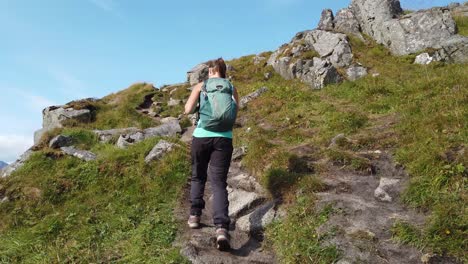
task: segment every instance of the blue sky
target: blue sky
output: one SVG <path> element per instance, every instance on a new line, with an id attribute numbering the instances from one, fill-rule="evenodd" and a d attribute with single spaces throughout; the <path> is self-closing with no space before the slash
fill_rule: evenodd
<path id="1" fill-rule="evenodd" d="M 330 8 L 336 11 L 349 5 L 350 0 L 317 1 L 299 0 L 177 1 L 138 0 L 0 0 L 0 93 L 0 159 L 11 163 L 32 144 L 34 131 L 40 128 L 42 121 L 41 110 L 48 105 L 63 104 L 71 100 L 88 97 L 100 97 L 125 88 L 133 83 L 141 81 L 151 82 L 158 86 L 186 81 L 186 71 L 200 62 L 221 56 L 228 59 L 275 49 L 292 38 L 296 32 L 315 28 L 323 8 Z M 450 1 L 440 0 L 403 0 L 402 7 L 410 9 L 447 5 Z"/>

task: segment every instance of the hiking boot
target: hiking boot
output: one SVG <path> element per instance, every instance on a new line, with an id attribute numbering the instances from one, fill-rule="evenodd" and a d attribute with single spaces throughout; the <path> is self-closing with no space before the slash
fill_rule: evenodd
<path id="1" fill-rule="evenodd" d="M 192 229 L 196 229 L 200 227 L 200 221 L 201 217 L 199 216 L 194 215 L 190 215 L 187 224 L 188 222 L 189 227 Z"/>
<path id="2" fill-rule="evenodd" d="M 217 250 L 225 251 L 230 249 L 230 242 L 228 230 L 224 228 L 218 228 L 217 227 L 216 232 Z"/>

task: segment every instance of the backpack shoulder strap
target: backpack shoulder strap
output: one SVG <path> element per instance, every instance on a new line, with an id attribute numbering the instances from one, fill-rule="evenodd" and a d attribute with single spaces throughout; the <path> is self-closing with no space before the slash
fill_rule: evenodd
<path id="1" fill-rule="evenodd" d="M 206 87 L 208 80 L 209 79 L 205 80 L 202 86 L 201 91 L 202 93 L 203 91 L 206 95 L 207 91 Z"/>

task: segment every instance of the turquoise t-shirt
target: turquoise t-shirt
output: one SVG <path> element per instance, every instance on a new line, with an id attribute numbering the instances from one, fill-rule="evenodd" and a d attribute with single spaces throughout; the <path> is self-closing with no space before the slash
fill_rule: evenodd
<path id="1" fill-rule="evenodd" d="M 193 133 L 193 137 L 202 138 L 212 137 L 216 137 L 233 138 L 233 134 L 232 130 L 223 132 L 217 132 L 209 131 L 203 128 L 199 127 L 200 126 L 200 122 L 199 122 Z M 233 85 L 233 93 L 234 95 L 234 90 L 235 88 Z"/>

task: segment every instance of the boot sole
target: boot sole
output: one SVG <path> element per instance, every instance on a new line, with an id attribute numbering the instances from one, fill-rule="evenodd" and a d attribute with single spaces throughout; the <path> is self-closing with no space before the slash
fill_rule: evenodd
<path id="1" fill-rule="evenodd" d="M 222 238 L 217 240 L 217 249 L 221 251 L 226 251 L 231 249 L 230 244 L 228 240 L 224 238 Z"/>
<path id="2" fill-rule="evenodd" d="M 199 223 L 193 223 L 187 222 L 188 225 L 190 229 L 197 229 L 201 226 L 200 225 Z"/>

